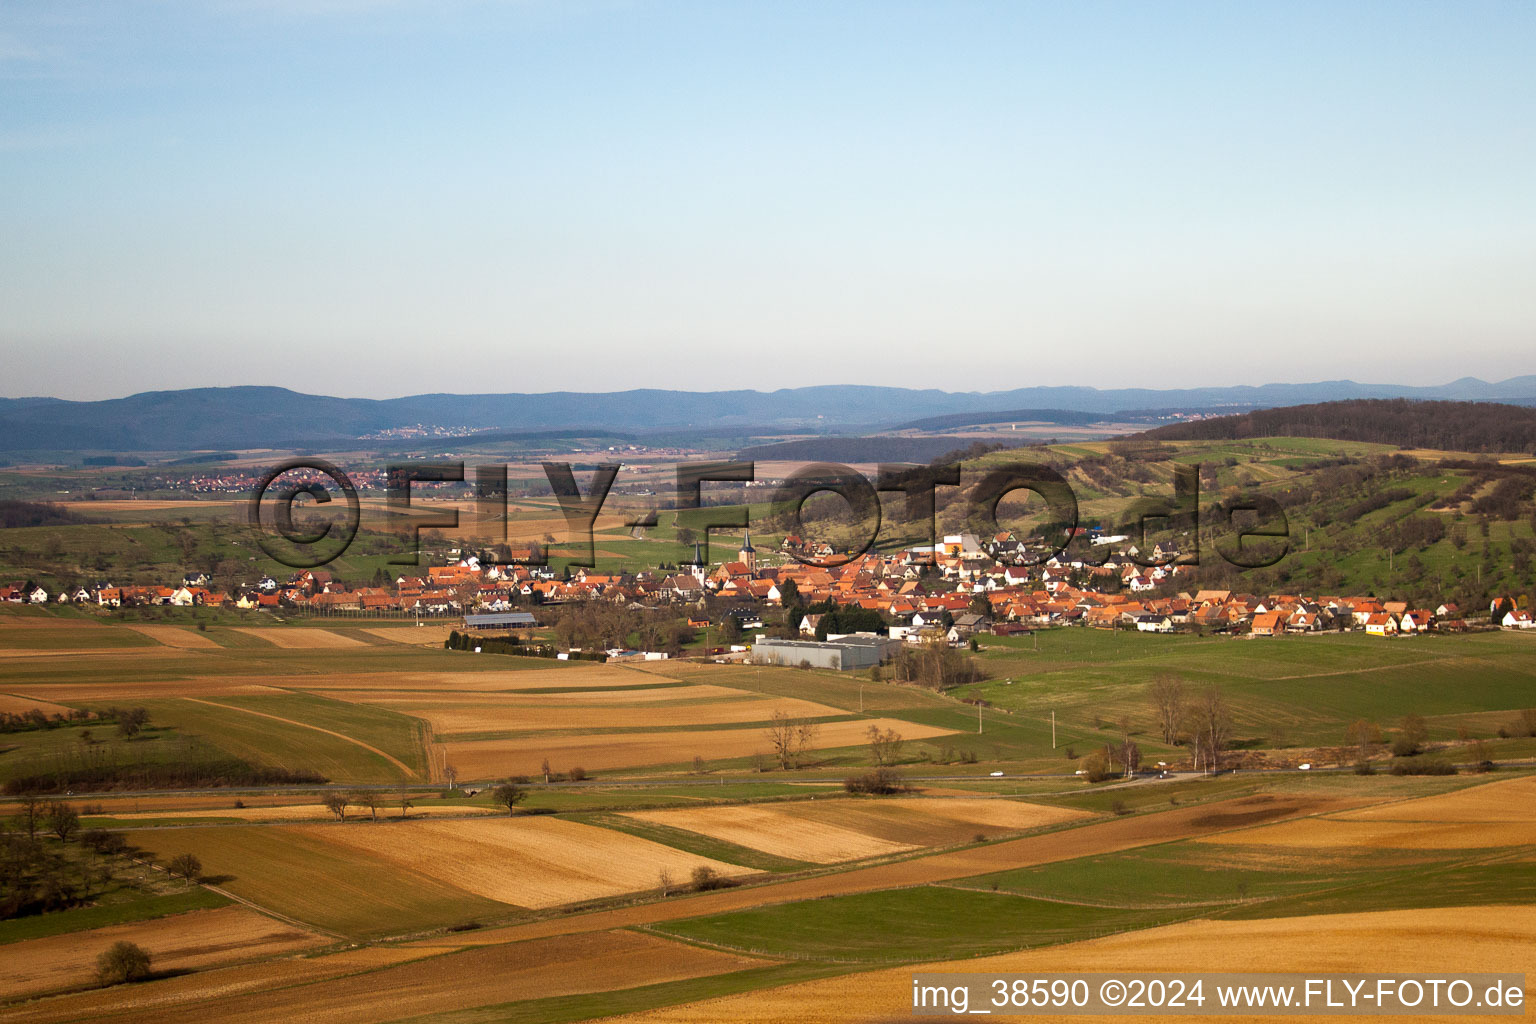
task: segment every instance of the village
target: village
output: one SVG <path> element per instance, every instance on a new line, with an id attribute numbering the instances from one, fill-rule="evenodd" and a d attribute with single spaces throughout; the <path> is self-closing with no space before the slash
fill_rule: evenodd
<path id="1" fill-rule="evenodd" d="M 1151 552 L 1158 564 L 1149 567 L 1134 560 L 1135 548 L 1097 560 L 1062 552 L 1035 566 L 1005 564 L 1027 547 L 1005 531 L 983 543 L 971 534 L 946 535 L 935 545 L 910 547 L 893 554 L 865 553 L 837 565 L 831 546 L 790 535 L 770 557 L 761 559 L 748 534 L 735 559 L 707 566 L 699 555 L 681 566 L 624 573 L 485 561 L 477 554 L 450 548 L 444 563 L 365 585 L 352 585 L 321 569 L 298 570 L 282 581 L 267 574 L 247 583 L 222 584 L 203 572 L 189 572 L 172 585 L 80 585 L 53 592 L 29 580 L 0 586 L 0 603 L 90 605 L 110 609 L 153 607 L 228 609 L 301 615 L 433 619 L 489 615 L 588 602 L 605 602 L 639 610 L 672 610 L 694 629 L 718 628 L 734 640 L 764 626 L 764 612 L 783 610 L 768 627 L 775 637 L 827 640 L 822 614 L 831 609 L 855 609 L 876 616 L 889 640 L 969 646 L 978 635 L 1005 636 L 1070 626 L 1159 634 L 1218 633 L 1258 637 L 1350 631 L 1386 638 L 1481 628 L 1536 629 L 1531 613 L 1506 596 L 1492 601 L 1486 618 L 1445 601 L 1430 609 L 1378 596 L 1263 594 L 1183 586 L 1197 568 L 1176 563 L 1177 551 L 1166 541 Z M 518 617 L 518 626 L 537 623 L 538 614 Z"/>

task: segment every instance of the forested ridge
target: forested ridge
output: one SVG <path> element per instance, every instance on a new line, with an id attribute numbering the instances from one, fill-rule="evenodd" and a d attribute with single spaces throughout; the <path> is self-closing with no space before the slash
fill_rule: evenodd
<path id="1" fill-rule="evenodd" d="M 1471 452 L 1536 452 L 1536 409 L 1491 402 L 1429 401 L 1402 399 L 1360 399 L 1266 409 L 1229 416 L 1172 424 L 1141 433 L 1137 437 L 1161 440 L 1230 440 L 1266 437 L 1309 437 Z"/>

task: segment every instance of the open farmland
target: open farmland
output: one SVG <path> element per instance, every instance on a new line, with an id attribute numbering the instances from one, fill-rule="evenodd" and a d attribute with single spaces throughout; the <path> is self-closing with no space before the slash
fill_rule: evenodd
<path id="1" fill-rule="evenodd" d="M 808 1020 L 848 1024 L 911 1014 L 911 979 L 913 972 L 1081 973 L 1086 963 L 1103 972 L 1146 972 L 1153 949 L 1158 972 L 1273 972 L 1427 974 L 1445 971 L 1445 949 L 1454 949 L 1458 960 L 1477 964 L 1479 971 L 1529 973 L 1529 951 L 1536 943 L 1536 908 L 1528 906 L 1488 907 L 1354 913 L 1255 921 L 1194 921 L 1061 945 L 982 958 L 931 962 L 704 1001 L 618 1018 L 626 1024 L 787 1024 Z M 1286 1018 L 1320 1023 L 1336 1017 L 1300 1015 Z M 1194 1015 L 1161 1015 L 1162 1020 L 1202 1020 Z M 1441 941 L 1425 942 L 1424 936 L 1434 935 Z"/>
<path id="2" fill-rule="evenodd" d="M 1530 810 L 1536 803 L 1536 776 L 1482 785 L 1471 791 L 1401 801 L 1378 806 L 1238 832 L 1224 838 L 1223 842 L 1305 850 L 1380 848 L 1414 850 L 1463 850 L 1526 846 L 1536 848 L 1536 821 Z"/>
<path id="3" fill-rule="evenodd" d="M 656 888 L 664 871 L 679 885 L 698 867 L 707 867 L 727 877 L 748 873 L 743 867 L 686 853 L 632 836 L 547 816 L 519 816 L 448 822 L 407 822 L 378 827 L 299 826 L 293 829 L 305 838 L 402 867 L 416 873 L 442 877 L 472 893 L 513 906 L 540 908 Z"/>
<path id="4" fill-rule="evenodd" d="M 897 798 L 880 800 L 839 800 L 630 812 L 628 816 L 702 834 L 776 855 L 827 864 L 915 849 L 970 841 L 979 835 L 987 838 L 1087 817 L 1085 812 L 1008 800 L 973 798 Z"/>
<path id="5" fill-rule="evenodd" d="M 298 650 L 325 650 L 361 646 L 362 642 L 327 629 L 313 628 L 294 629 L 254 628 L 236 627 L 236 631 L 264 640 L 279 648 Z"/>
<path id="6" fill-rule="evenodd" d="M 480 918 L 506 915 L 506 905 L 476 895 L 440 876 L 452 874 L 452 862 L 440 863 L 429 872 L 418 872 L 311 834 L 316 826 L 252 825 L 216 825 L 201 827 L 129 831 L 131 841 L 150 850 L 164 863 L 181 852 L 197 855 L 207 874 L 219 880 L 219 886 L 237 897 L 331 933 L 356 938 L 442 927 Z M 331 827 L 364 830 L 374 827 L 357 823 Z M 397 827 L 402 823 L 387 823 L 378 827 Z"/>
<path id="7" fill-rule="evenodd" d="M 237 906 L 233 906 L 96 929 L 89 932 L 60 935 L 7 944 L 0 959 L 0 999 L 85 985 L 92 980 L 97 953 L 120 941 L 135 942 L 153 950 L 157 970 L 190 970 L 246 959 L 257 959 L 328 943 L 327 939 Z"/>
<path id="8" fill-rule="evenodd" d="M 685 763 L 695 756 L 707 759 L 738 758 L 771 754 L 771 743 L 764 729 L 716 729 L 692 731 L 625 733 L 606 735 L 567 735 L 561 734 L 441 743 L 445 760 L 458 768 L 463 778 L 491 778 L 507 775 L 534 775 L 545 757 L 560 771 L 576 765 L 591 771 Z M 863 744 L 869 727 L 900 730 L 905 737 L 916 739 L 946 735 L 953 730 L 886 719 L 863 719 L 822 724 L 810 749 L 819 750 Z"/>
<path id="9" fill-rule="evenodd" d="M 740 699 L 686 700 L 688 688 L 679 690 L 676 699 L 631 703 L 609 700 L 589 702 L 557 700 L 561 695 L 545 695 L 543 700 L 515 699 L 517 695 L 499 695 L 496 701 L 454 702 L 448 707 L 437 706 L 430 700 L 376 701 L 384 707 L 427 720 L 439 741 L 452 740 L 453 734 L 530 733 L 560 730 L 592 731 L 601 729 L 688 728 L 693 726 L 768 722 L 777 711 L 796 718 L 823 718 L 843 715 L 842 710 L 806 701 L 762 698 L 741 692 Z"/>
<path id="10" fill-rule="evenodd" d="M 752 970 L 769 964 L 761 959 L 709 950 L 655 936 L 619 931 L 555 938 L 510 946 L 482 948 L 433 956 L 416 949 L 416 959 L 393 965 L 384 957 L 371 963 L 350 951 L 303 962 L 292 972 L 294 984 L 253 998 L 239 979 L 208 975 L 176 987 L 173 980 L 135 987 L 130 993 L 86 994 L 9 1012 L 0 1009 L 0 1021 L 58 1022 L 110 1008 L 118 1012 L 113 1020 L 162 1024 L 200 1024 L 212 1020 L 234 1024 L 265 1024 L 273 1020 L 302 1020 L 310 1024 L 368 1024 L 519 1002 L 635 989 Z M 392 949 L 390 957 L 410 954 Z"/>

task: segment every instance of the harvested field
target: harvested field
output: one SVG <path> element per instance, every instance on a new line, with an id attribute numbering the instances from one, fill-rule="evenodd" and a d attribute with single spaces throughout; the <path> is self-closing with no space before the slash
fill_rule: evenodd
<path id="1" fill-rule="evenodd" d="M 272 684 L 299 689 L 332 688 L 344 690 L 501 692 L 544 688 L 625 687 L 655 688 L 658 683 L 672 680 L 620 666 L 582 664 L 564 668 L 517 668 L 518 661 L 498 657 L 495 661 L 469 656 L 462 671 L 417 672 L 333 673 L 325 675 L 291 675 L 271 678 Z M 515 667 L 501 668 L 502 661 L 512 662 Z M 535 659 L 521 659 L 522 664 Z"/>
<path id="2" fill-rule="evenodd" d="M 327 630 L 316 628 L 242 627 L 232 627 L 235 631 L 265 640 L 277 648 L 302 650 L 331 649 L 365 646 L 359 641 Z"/>
<path id="3" fill-rule="evenodd" d="M 77 933 L 23 941 L 8 945 L 0 969 L 0 999 L 85 985 L 93 981 L 96 954 L 122 939 L 137 943 L 152 952 L 155 970 L 189 970 L 233 961 L 270 956 L 325 943 L 330 941 L 241 907 L 232 906 Z"/>
<path id="4" fill-rule="evenodd" d="M 445 708 L 388 702 L 387 707 L 428 721 L 437 735 L 444 740 L 454 733 L 532 732 L 637 727 L 661 728 L 736 723 L 764 723 L 780 710 L 792 717 L 817 718 L 844 715 L 842 710 L 802 700 L 765 698 L 692 704 L 662 701 L 650 705 L 556 706 L 524 704 L 511 706 L 494 702 Z"/>
<path id="5" fill-rule="evenodd" d="M 1418 849 L 1478 849 L 1536 844 L 1536 819 L 1519 822 L 1463 822 L 1359 821 L 1330 818 L 1316 818 L 1273 825 L 1231 833 L 1220 839 L 1223 844 L 1238 845 L 1254 844 L 1302 849 L 1355 848 Z"/>
<path id="6" fill-rule="evenodd" d="M 739 757 L 770 753 L 771 745 L 764 729 L 731 729 L 587 736 L 543 736 L 442 743 L 445 760 L 459 768 L 460 778 L 487 778 L 509 775 L 533 775 L 547 756 L 557 771 L 576 766 L 592 770 L 687 762 L 696 755 L 708 759 Z M 952 730 L 887 719 L 874 719 L 821 724 L 814 746 L 815 750 L 863 744 L 869 725 L 898 730 L 909 740 L 952 734 Z"/>
<path id="7" fill-rule="evenodd" d="M 1509 906 L 1358 913 L 1246 921 L 1195 921 L 1018 953 L 878 971 L 748 993 L 616 1018 L 626 1024 L 731 1024 L 797 1024 L 802 1021 L 859 1022 L 910 1015 L 913 972 L 1078 973 L 1089 963 L 1094 971 L 1147 971 L 1150 950 L 1156 949 L 1156 970 L 1163 972 L 1269 972 L 1423 974 L 1441 976 L 1450 950 L 1456 963 L 1476 963 L 1481 972 L 1529 973 L 1530 949 L 1536 946 L 1536 907 Z M 1286 1020 L 1321 1022 L 1338 1019 L 1321 1015 L 1296 1015 Z M 1081 1016 L 1072 1020 L 1111 1022 L 1125 1017 Z M 1202 1020 L 1195 1015 L 1162 1015 L 1159 1020 Z"/>
<path id="8" fill-rule="evenodd" d="M 697 866 L 708 866 L 723 875 L 748 874 L 747 869 L 687 853 L 626 834 L 545 816 L 529 816 L 449 822 L 394 823 L 376 828 L 297 826 L 308 838 L 351 849 L 424 874 L 448 875 L 453 885 L 480 896 L 516 906 L 540 908 L 655 888 L 662 869 L 680 884 Z"/>
<path id="9" fill-rule="evenodd" d="M 110 817 L 126 822 L 172 818 L 179 819 L 236 819 L 249 822 L 292 821 L 332 821 L 335 816 L 320 803 L 270 805 L 231 808 L 227 799 L 222 807 L 191 809 L 174 809 L 135 812 L 111 811 Z M 493 808 L 450 804 L 440 805 L 420 798 L 420 794 L 413 794 L 413 805 L 409 813 L 409 818 L 476 817 L 496 814 Z M 392 819 L 399 820 L 399 799 L 387 793 L 379 809 L 379 820 Z M 366 807 L 354 806 L 348 809 L 348 818 L 370 818 Z"/>
<path id="10" fill-rule="evenodd" d="M 348 690 L 326 691 L 326 697 L 383 706 L 414 715 L 422 707 L 572 708 L 579 707 L 603 707 L 608 705 L 647 706 L 683 701 L 698 702 L 760 699 L 760 695 L 747 691 L 707 684 L 681 686 L 658 680 L 648 686 L 638 686 L 604 690 L 575 690 L 551 693 L 502 692 L 491 694 L 484 691 L 462 692 L 411 692 Z"/>
<path id="11" fill-rule="evenodd" d="M 55 1022 L 97 1018 L 128 1011 L 166 1008 L 180 1004 L 262 991 L 372 970 L 434 955 L 434 950 L 379 946 L 372 946 L 303 959 L 282 959 L 231 967 L 217 968 L 136 985 L 86 991 L 8 1007 L 0 1007 L 0 1022 L 7 1024 Z"/>
<path id="12" fill-rule="evenodd" d="M 283 691 L 255 682 L 245 682 L 225 677 L 209 675 L 192 679 L 141 681 L 108 680 L 95 683 L 53 683 L 28 685 L 27 692 L 61 701 L 120 701 L 140 699 L 264 695 L 276 695 Z"/>
<path id="13" fill-rule="evenodd" d="M 627 927 L 799 900 L 926 884 L 1131 849 L 1221 831 L 1215 826 L 1200 823 L 1214 809 L 1246 807 L 1253 797 L 1144 816 L 1117 818 L 1051 833 L 815 877 L 697 896 L 685 901 L 650 904 L 467 933 L 459 939 L 472 943 L 512 941 L 577 931 Z M 1265 800 L 1265 812 L 1275 820 L 1356 806 L 1349 800 L 1328 798 Z"/>
<path id="14" fill-rule="evenodd" d="M 567 937 L 506 947 L 483 948 L 401 964 L 376 971 L 263 992 L 260 998 L 210 991 L 209 998 L 157 1007 L 154 1003 L 160 983 L 132 987 L 139 999 L 116 1021 L 161 1024 L 267 1024 L 272 1021 L 302 1020 L 307 1024 L 368 1024 L 516 1001 L 582 993 L 608 991 L 727 973 L 765 965 L 764 961 L 629 932 L 610 932 Z M 42 1003 L 35 1014 L 17 1020 L 39 1021 L 68 1018 L 49 1015 L 50 1006 Z M 303 962 L 320 974 L 331 957 Z"/>
<path id="15" fill-rule="evenodd" d="M 195 650 L 200 649 L 222 649 L 216 642 L 204 634 L 192 629 L 171 625 L 134 625 L 127 627 L 152 639 L 164 646 L 181 649 Z"/>
<path id="16" fill-rule="evenodd" d="M 431 625 L 427 626 L 407 626 L 363 628 L 363 632 L 387 641 L 404 644 L 441 646 L 452 631 L 451 627 L 443 625 Z"/>
<path id="17" fill-rule="evenodd" d="M 1515 822 L 1529 819 L 1531 807 L 1536 807 L 1536 776 L 1526 776 L 1487 784 L 1430 797 L 1425 797 L 1376 806 L 1333 816 L 1339 820 L 1362 821 L 1398 821 L 1451 823 L 1496 822 Z"/>
<path id="18" fill-rule="evenodd" d="M 798 803 L 790 806 L 766 805 L 738 805 L 669 811 L 633 812 L 628 816 L 694 832 L 775 855 L 819 863 L 833 863 L 905 852 L 916 849 L 914 844 L 882 839 L 851 828 L 829 823 L 816 817 L 795 814 Z"/>
<path id="19" fill-rule="evenodd" d="M 973 798 L 948 799 L 898 798 L 874 800 L 839 799 L 811 802 L 726 806 L 631 812 L 629 816 L 691 831 L 776 855 L 821 863 L 832 863 L 905 851 L 923 846 L 965 842 L 979 833 L 988 837 L 1091 816 L 1085 812 L 997 799 Z"/>
<path id="20" fill-rule="evenodd" d="M 19 715 L 35 709 L 49 716 L 60 714 L 67 716 L 73 709 L 53 702 L 18 694 L 0 693 L 0 713 Z"/>

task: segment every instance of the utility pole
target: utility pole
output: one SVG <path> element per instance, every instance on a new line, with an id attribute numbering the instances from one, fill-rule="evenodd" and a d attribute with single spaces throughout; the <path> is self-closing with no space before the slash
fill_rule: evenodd
<path id="1" fill-rule="evenodd" d="M 864 704 L 864 687 L 862 682 L 859 687 L 859 709 L 860 713 L 863 713 L 865 709 Z"/>
<path id="2" fill-rule="evenodd" d="M 1055 712 L 1053 709 L 1051 714 L 1052 734 L 1052 749 L 1055 750 L 1057 746 L 1056 735 L 1056 719 Z"/>
<path id="3" fill-rule="evenodd" d="M 977 706 L 978 716 L 978 735 L 982 734 L 983 732 L 982 706 L 979 702 Z"/>

